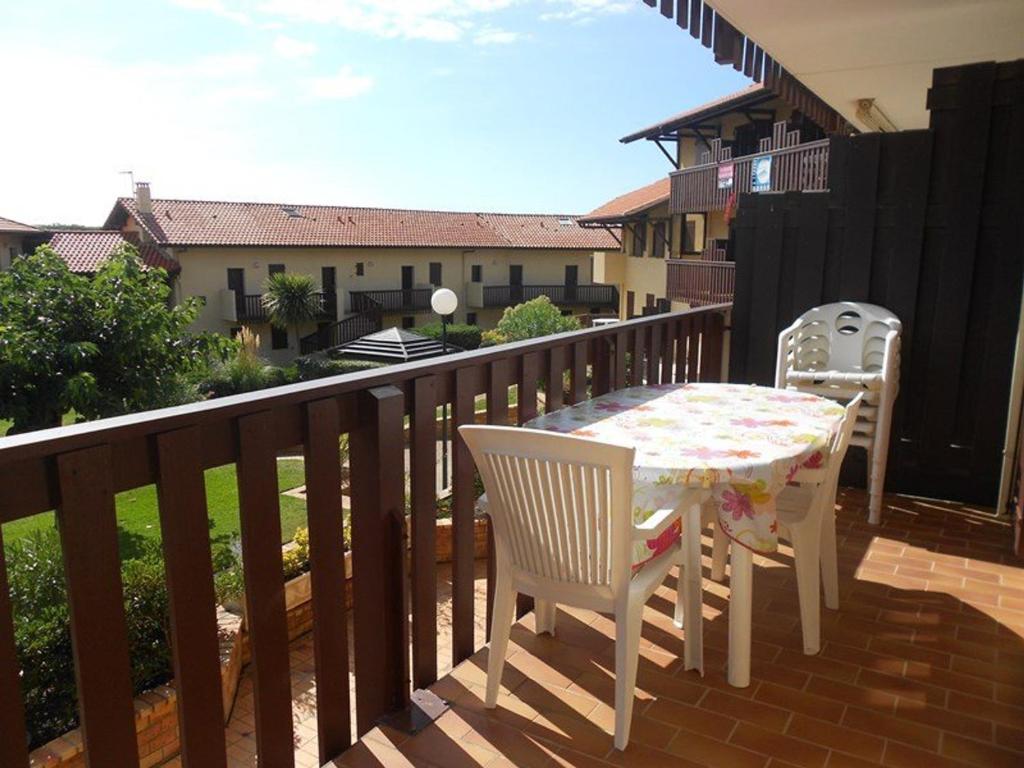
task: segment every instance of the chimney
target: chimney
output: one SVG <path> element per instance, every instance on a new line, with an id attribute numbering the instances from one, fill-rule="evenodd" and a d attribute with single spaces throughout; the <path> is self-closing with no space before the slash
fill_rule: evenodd
<path id="1" fill-rule="evenodd" d="M 150 186 L 148 182 L 138 182 L 135 186 L 135 200 L 138 211 L 143 214 L 152 214 L 152 203 L 151 199 Z"/>

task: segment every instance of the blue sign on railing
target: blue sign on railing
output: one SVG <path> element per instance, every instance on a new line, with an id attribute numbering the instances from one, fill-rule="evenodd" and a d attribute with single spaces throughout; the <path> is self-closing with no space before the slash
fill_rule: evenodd
<path id="1" fill-rule="evenodd" d="M 759 192 L 770 191 L 771 187 L 771 177 L 772 155 L 764 155 L 753 158 L 751 168 L 751 177 L 752 191 Z"/>

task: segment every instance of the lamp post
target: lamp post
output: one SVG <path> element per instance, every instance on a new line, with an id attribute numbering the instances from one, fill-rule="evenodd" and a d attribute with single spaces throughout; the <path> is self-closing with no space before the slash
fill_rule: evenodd
<path id="1" fill-rule="evenodd" d="M 458 297 L 452 290 L 445 288 L 440 288 L 431 295 L 431 306 L 434 312 L 440 315 L 442 327 L 441 340 L 443 354 L 447 354 L 447 329 L 448 317 L 454 313 L 458 306 Z M 449 485 L 448 470 L 448 437 L 447 432 L 448 406 L 447 397 L 442 405 L 442 482 L 445 488 Z"/>

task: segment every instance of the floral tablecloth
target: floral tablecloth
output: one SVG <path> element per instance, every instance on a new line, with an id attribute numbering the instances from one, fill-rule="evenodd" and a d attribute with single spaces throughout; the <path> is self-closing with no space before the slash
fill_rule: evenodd
<path id="1" fill-rule="evenodd" d="M 638 525 L 659 510 L 676 506 L 686 487 L 707 487 L 717 508 L 719 524 L 731 539 L 752 550 L 768 554 L 777 548 L 776 496 L 801 468 L 822 468 L 831 439 L 845 414 L 842 406 L 825 398 L 791 391 L 747 385 L 715 384 L 668 384 L 623 389 L 537 418 L 524 425 L 635 448 L 633 518 Z M 656 540 L 638 542 L 633 555 L 634 568 L 665 550 L 679 534 L 678 525 Z"/>

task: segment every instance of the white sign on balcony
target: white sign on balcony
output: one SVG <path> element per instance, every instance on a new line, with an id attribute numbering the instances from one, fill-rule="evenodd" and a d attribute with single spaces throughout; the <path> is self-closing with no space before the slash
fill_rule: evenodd
<path id="1" fill-rule="evenodd" d="M 718 166 L 717 189 L 732 189 L 734 177 L 734 165 L 731 163 Z"/>

